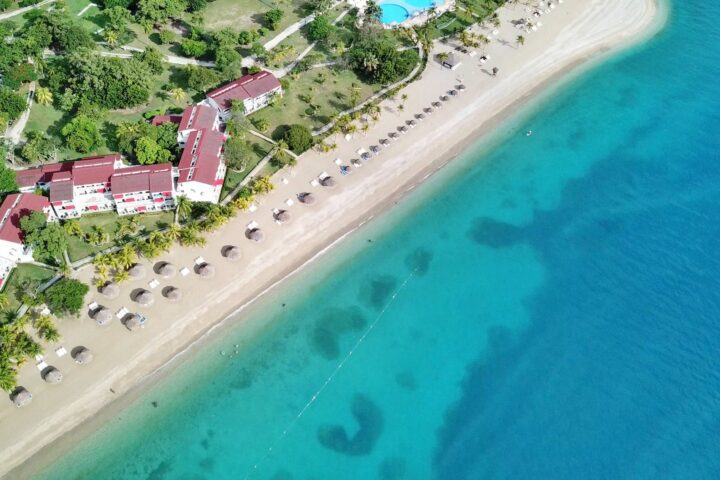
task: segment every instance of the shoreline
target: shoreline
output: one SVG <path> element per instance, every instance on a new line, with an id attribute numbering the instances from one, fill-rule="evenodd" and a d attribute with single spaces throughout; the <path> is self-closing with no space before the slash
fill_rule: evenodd
<path id="1" fill-rule="evenodd" d="M 120 392 L 121 396 L 94 398 L 95 404 L 80 406 L 73 417 L 54 425 L 56 434 L 53 438 L 48 438 L 47 431 L 40 432 L 32 439 L 24 438 L 20 443 L 23 448 L 3 449 L 3 466 L 0 474 L 8 474 L 8 468 L 15 468 L 18 464 L 39 451 L 32 469 L 27 463 L 9 473 L 17 475 L 21 472 L 37 472 L 39 464 L 46 467 L 52 459 L 72 447 L 71 442 L 61 444 L 55 440 L 59 438 L 76 437 L 81 438 L 115 412 L 127 405 L 142 392 L 142 388 L 159 375 L 168 375 L 188 355 L 219 331 L 226 327 L 237 328 L 243 320 L 235 318 L 240 312 L 251 311 L 256 308 L 276 292 L 278 287 L 332 251 L 346 239 L 381 218 L 382 214 L 395 204 L 406 199 L 421 184 L 424 188 L 446 172 L 455 174 L 454 170 L 445 168 L 472 145 L 488 140 L 490 145 L 503 137 L 503 133 L 496 130 L 508 120 L 518 114 L 530 103 L 542 101 L 554 92 L 554 86 L 564 84 L 605 58 L 609 54 L 621 49 L 632 43 L 640 42 L 655 34 L 664 23 L 657 18 L 657 4 L 655 0 L 643 0 L 649 9 L 644 18 L 644 23 L 633 22 L 633 27 L 637 29 L 632 35 L 623 34 L 621 38 L 604 37 L 585 47 L 580 53 L 559 60 L 558 66 L 542 73 L 539 80 L 518 94 L 509 93 L 510 101 L 501 106 L 478 125 L 458 133 L 447 143 L 447 147 L 436 155 L 429 152 L 425 155 L 432 155 L 420 169 L 412 172 L 406 180 L 389 188 L 384 196 L 362 210 L 349 221 L 332 231 L 305 252 L 296 256 L 283 268 L 277 268 L 261 281 L 259 286 L 243 296 L 245 300 L 227 309 L 227 302 L 221 303 L 211 320 L 206 320 L 192 328 L 188 325 L 173 337 L 167 335 L 165 342 L 150 352 L 142 351 L 145 356 L 137 360 L 151 360 L 144 365 L 145 371 L 132 370 L 132 375 L 125 371 L 122 380 L 105 382 L 96 380 L 91 386 L 94 392 L 99 392 L 109 384 Z M 245 213 L 209 238 L 208 249 L 172 249 L 171 257 L 190 258 L 192 252 L 200 252 L 210 258 L 211 244 L 221 243 L 238 223 L 242 224 L 246 217 L 259 217 Z M 417 138 L 417 132 L 411 131 L 372 162 L 379 163 L 389 163 L 386 158 L 395 154 L 400 143 L 407 138 Z M 208 311 L 207 307 L 191 309 L 186 314 L 192 321 Z M 248 251 L 254 251 L 243 238 L 231 242 L 241 246 L 246 261 Z M 352 144 L 356 146 L 370 144 L 371 140 L 357 135 Z M 210 298 L 223 301 L 242 288 L 238 286 L 230 292 L 220 289 L 226 293 L 225 298 Z M 451 100 L 447 106 L 432 117 L 443 115 L 458 100 Z M 361 179 L 370 165 L 354 174 L 352 180 Z M 305 156 L 321 157 L 327 160 L 337 154 L 322 155 L 314 152 Z M 461 102 L 474 93 L 469 91 L 461 94 Z M 615 5 L 621 9 L 628 1 L 617 0 Z M 309 165 L 309 169 L 319 170 L 332 168 Z M 95 327 L 89 321 L 83 320 L 86 329 Z M 423 83 L 422 79 L 409 86 L 408 90 Z M 469 69 L 464 65 L 458 73 L 467 74 Z M 172 353 L 168 356 L 159 351 L 162 347 Z M 131 336 L 126 332 L 118 333 L 117 329 L 112 334 Z M 223 270 L 230 264 L 217 262 Z M 262 199 L 263 207 L 268 207 L 269 200 Z M 433 66 L 429 65 L 423 75 L 427 75 Z M 385 120 L 393 114 L 384 111 Z M 616 26 L 620 31 L 625 32 L 625 27 Z M 4 420 L 1 428 L 9 428 Z M 305 207 L 298 205 L 292 212 Z M 303 162 L 294 170 L 301 170 Z M 102 408 L 100 415 L 92 416 Z M 278 186 L 277 190 L 283 190 L 285 186 Z M 164 304 L 163 299 L 159 299 L 157 303 Z M 20 452 L 26 456 L 19 459 Z M 310 163 L 311 159 L 305 158 L 306 163 Z M 89 272 L 84 271 L 84 280 Z M 126 301 L 127 306 L 136 306 Z M 338 157 L 349 158 L 348 154 Z M 84 399 L 76 399 L 76 404 Z M 73 404 L 67 407 L 72 410 Z"/>

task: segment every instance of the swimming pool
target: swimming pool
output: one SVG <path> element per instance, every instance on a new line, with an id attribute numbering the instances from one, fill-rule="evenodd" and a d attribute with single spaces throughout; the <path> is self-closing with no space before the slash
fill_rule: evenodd
<path id="1" fill-rule="evenodd" d="M 431 0 L 389 0 L 385 2 L 380 2 L 380 6 L 382 11 L 381 22 L 386 25 L 402 23 L 419 12 L 426 10 L 434 6 L 438 6 L 438 2 Z"/>

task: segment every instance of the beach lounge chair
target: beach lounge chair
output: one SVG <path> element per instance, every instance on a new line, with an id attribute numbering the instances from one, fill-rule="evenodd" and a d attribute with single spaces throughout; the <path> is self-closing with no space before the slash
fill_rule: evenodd
<path id="1" fill-rule="evenodd" d="M 329 177 L 329 175 L 325 170 L 318 175 L 318 181 L 322 182 L 322 181 L 328 177 Z"/>
<path id="2" fill-rule="evenodd" d="M 283 177 L 281 180 L 281 181 L 284 185 L 288 185 L 289 184 L 289 180 L 287 178 Z"/>
<path id="3" fill-rule="evenodd" d="M 50 309 L 46 306 L 39 312 L 43 315 L 50 315 L 51 313 Z"/>
<path id="4" fill-rule="evenodd" d="M 60 358 L 66 355 L 67 353 L 67 351 L 65 347 L 63 346 L 61 346 L 55 350 L 56 355 Z"/>
<path id="5" fill-rule="evenodd" d="M 44 359 L 44 355 L 40 354 L 36 354 L 34 358 L 35 358 L 36 362 L 39 362 L 43 360 Z"/>
<path id="6" fill-rule="evenodd" d="M 152 279 L 148 284 L 148 285 L 152 290 L 160 285 L 160 282 L 156 279 Z"/>
<path id="7" fill-rule="evenodd" d="M 319 185 L 319 181 L 316 179 L 312 179 L 310 183 L 312 187 L 318 187 Z"/>
<path id="8" fill-rule="evenodd" d="M 97 302 L 93 302 L 89 304 L 88 307 L 91 310 L 96 310 L 98 307 L 99 306 Z"/>
<path id="9" fill-rule="evenodd" d="M 198 256 L 194 261 L 195 265 L 201 265 L 207 262 L 205 260 L 202 256 Z"/>
<path id="10" fill-rule="evenodd" d="M 294 203 L 294 201 L 292 199 L 288 198 L 287 200 L 286 198 L 285 204 L 289 207 L 293 205 Z"/>
<path id="11" fill-rule="evenodd" d="M 187 276 L 190 272 L 190 271 L 187 267 L 183 267 L 180 271 L 180 274 L 183 276 Z"/>
<path id="12" fill-rule="evenodd" d="M 126 307 L 122 306 L 124 307 L 120 308 L 116 314 L 117 319 L 121 319 L 125 317 L 129 312 L 129 311 Z"/>
<path id="13" fill-rule="evenodd" d="M 36 364 L 37 369 L 42 372 L 44 370 L 48 367 L 48 364 L 44 361 L 40 361 L 40 362 Z"/>
<path id="14" fill-rule="evenodd" d="M 249 230 L 253 230 L 258 228 L 259 226 L 257 222 L 253 220 L 249 223 L 248 223 L 246 228 Z M 200 263 L 206 263 L 204 261 Z"/>
<path id="15" fill-rule="evenodd" d="M 258 207 L 257 206 L 257 205 L 253 203 L 248 207 L 248 211 L 252 212 L 251 213 L 256 211 Z"/>
<path id="16" fill-rule="evenodd" d="M 335 164 L 339 166 L 342 164 L 342 160 L 340 158 L 336 158 L 334 161 Z"/>

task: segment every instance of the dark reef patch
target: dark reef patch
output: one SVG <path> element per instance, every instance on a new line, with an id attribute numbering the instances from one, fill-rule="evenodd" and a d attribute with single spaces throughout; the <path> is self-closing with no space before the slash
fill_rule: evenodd
<path id="1" fill-rule="evenodd" d="M 378 311 L 383 309 L 394 292 L 398 284 L 398 280 L 394 277 L 388 275 L 384 275 L 373 278 L 361 287 L 360 298 L 363 303 Z"/>
<path id="2" fill-rule="evenodd" d="M 354 436 L 349 437 L 345 428 L 341 425 L 331 425 L 321 426 L 317 433 L 318 441 L 326 448 L 350 456 L 360 456 L 370 454 L 382 432 L 384 420 L 380 408 L 366 396 L 361 394 L 355 394 L 352 404 L 352 414 L 358 424 L 358 429 Z"/>
<path id="3" fill-rule="evenodd" d="M 357 308 L 335 308 L 329 310 L 316 320 L 315 324 L 310 334 L 310 338 L 311 344 L 316 352 L 326 359 L 331 360 L 338 358 L 340 354 L 339 340 L 342 335 L 349 332 L 361 330 L 367 323 L 366 319 Z"/>
<path id="4" fill-rule="evenodd" d="M 415 390 L 417 387 L 417 382 L 416 378 L 412 372 L 408 371 L 404 371 L 399 373 L 395 376 L 395 380 L 398 386 L 406 390 Z"/>
<path id="5" fill-rule="evenodd" d="M 406 462 L 404 458 L 398 457 L 388 457 L 381 462 L 378 467 L 378 480 L 399 480 L 405 477 L 406 469 Z"/>
<path id="6" fill-rule="evenodd" d="M 507 223 L 497 221 L 491 218 L 483 217 L 474 220 L 473 224 L 468 233 L 469 237 L 476 243 L 493 248 L 503 248 L 511 246 L 519 242 L 523 237 L 523 229 Z"/>
<path id="7" fill-rule="evenodd" d="M 421 247 L 414 251 L 405 258 L 405 264 L 415 275 L 422 276 L 428 272 L 434 254 L 429 250 Z"/>

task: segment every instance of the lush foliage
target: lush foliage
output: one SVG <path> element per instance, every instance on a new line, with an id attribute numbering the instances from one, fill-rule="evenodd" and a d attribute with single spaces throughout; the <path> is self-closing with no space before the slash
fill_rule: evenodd
<path id="1" fill-rule="evenodd" d="M 64 229 L 58 223 L 48 223 L 45 214 L 41 212 L 34 212 L 25 216 L 20 219 L 20 226 L 24 236 L 24 243 L 30 245 L 33 249 L 33 258 L 38 261 L 46 263 L 50 263 L 58 265 L 62 263 L 63 253 L 67 247 L 67 236 Z"/>
<path id="2" fill-rule="evenodd" d="M 89 117 L 85 115 L 79 115 L 73 119 L 63 127 L 61 132 L 64 137 L 66 145 L 72 149 L 82 153 L 87 153 L 95 149 L 101 144 L 102 140 L 97 124 Z"/>
<path id="3" fill-rule="evenodd" d="M 326 40 L 335 33 L 335 27 L 330 20 L 328 16 L 324 15 L 318 15 L 310 24 L 308 28 L 308 37 L 313 41 L 322 41 Z"/>
<path id="4" fill-rule="evenodd" d="M 301 153 L 311 148 L 314 142 L 311 132 L 306 126 L 298 124 L 294 124 L 286 128 L 283 137 L 290 149 L 297 153 Z"/>
<path id="5" fill-rule="evenodd" d="M 50 310 L 57 316 L 70 315 L 78 315 L 83 305 L 85 295 L 89 292 L 89 287 L 85 284 L 77 280 L 64 278 L 60 280 L 45 291 L 43 297 Z"/>
<path id="6" fill-rule="evenodd" d="M 6 121 L 10 119 L 10 121 L 18 119 L 26 107 L 26 102 L 24 98 L 8 88 L 0 88 L 0 113 Z"/>
<path id="7" fill-rule="evenodd" d="M 419 60 L 417 51 L 413 49 L 398 51 L 398 45 L 396 41 L 387 35 L 378 36 L 372 35 L 365 35 L 360 40 L 349 52 L 350 64 L 359 75 L 371 82 L 383 84 L 390 84 L 403 78 L 410 73 Z"/>
<path id="8" fill-rule="evenodd" d="M 283 11 L 277 8 L 273 8 L 275 9 L 270 10 L 265 13 L 264 18 L 267 23 L 269 28 L 273 30 L 276 30 L 281 20 L 284 15 Z"/>

